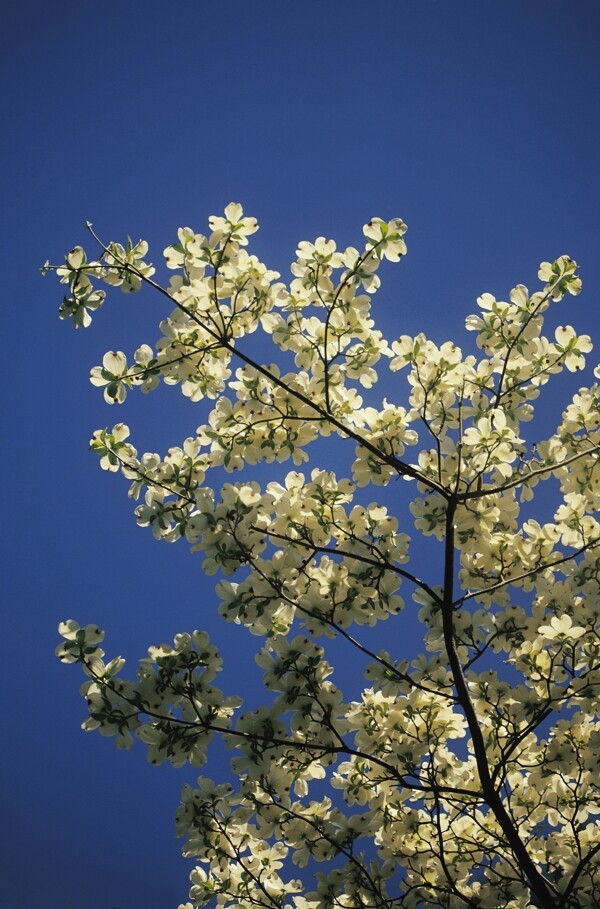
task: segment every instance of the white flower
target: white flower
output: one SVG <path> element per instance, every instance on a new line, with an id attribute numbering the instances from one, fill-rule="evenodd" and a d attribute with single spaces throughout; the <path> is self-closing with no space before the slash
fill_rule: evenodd
<path id="1" fill-rule="evenodd" d="M 98 387 L 105 386 L 104 397 L 108 404 L 121 403 L 125 400 L 127 392 L 126 384 L 123 380 L 127 375 L 128 370 L 126 356 L 122 351 L 112 351 L 105 354 L 103 358 L 102 366 L 93 367 L 90 373 L 90 383 Z"/>
<path id="2" fill-rule="evenodd" d="M 576 640 L 585 634 L 585 628 L 578 626 L 573 626 L 571 617 L 566 614 L 560 617 L 554 615 L 550 621 L 550 625 L 543 625 L 538 628 L 538 632 L 543 635 L 546 639 L 551 640 L 559 639 L 564 640 Z"/>
<path id="3" fill-rule="evenodd" d="M 256 219 L 251 217 L 243 217 L 243 207 L 238 203 L 230 203 L 224 210 L 225 218 L 214 216 L 209 217 L 209 225 L 212 231 L 216 233 L 222 233 L 228 235 L 235 241 L 241 245 L 247 245 L 247 241 L 246 237 L 252 234 L 258 230 L 258 223 Z"/>

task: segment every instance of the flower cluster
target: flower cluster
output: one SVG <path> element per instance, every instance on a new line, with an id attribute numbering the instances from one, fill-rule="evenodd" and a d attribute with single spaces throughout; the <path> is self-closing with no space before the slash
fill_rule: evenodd
<path id="1" fill-rule="evenodd" d="M 376 327 L 371 298 L 380 286 L 379 267 L 406 255 L 404 222 L 374 218 L 363 229 L 365 249 L 341 248 L 325 236 L 298 243 L 289 286 L 246 249 L 258 225 L 234 202 L 201 233 L 184 226 L 163 253 L 172 277 L 164 288 L 155 280 L 146 242 L 102 245 L 97 262 L 77 246 L 54 271 L 69 290 L 59 314 L 86 328 L 106 295 L 93 281 L 135 292 L 146 284 L 171 301 L 155 344 L 106 354 L 89 378 L 110 404 L 122 404 L 129 390 L 153 391 L 162 380 L 205 407 L 196 432 L 163 454 L 137 451 L 123 422 L 94 433 L 91 443 L 103 469 L 126 477 L 138 523 L 164 542 L 185 539 L 215 581 L 221 614 L 263 640 L 257 658 L 266 693 L 264 704 L 246 704 L 213 685 L 222 663 L 205 631 L 177 635 L 172 646 L 151 647 L 133 679 L 124 679 L 122 658 L 105 660 L 99 628 L 62 622 L 58 658 L 84 668 L 85 729 L 114 737 L 118 748 L 144 742 L 150 762 L 205 766 L 215 735 L 231 749 L 235 786 L 202 778 L 184 788 L 176 822 L 186 855 L 196 860 L 187 909 L 211 902 L 224 909 L 362 909 L 366 907 L 520 909 L 595 909 L 600 876 L 598 754 L 600 673 L 600 401 L 598 380 L 582 386 L 565 406 L 554 433 L 531 446 L 536 401 L 561 372 L 583 372 L 592 340 L 566 324 L 544 331 L 556 303 L 582 289 L 575 262 L 566 255 L 539 267 L 540 290 L 515 285 L 505 302 L 486 292 L 465 324 L 476 340 L 469 354 L 451 340 L 438 345 L 421 333 L 387 341 Z M 345 700 L 339 684 L 351 665 L 363 668 L 367 684 Z M 315 465 L 336 446 L 348 456 L 348 475 Z M 264 362 L 244 338 L 261 331 L 278 362 Z M 378 379 L 397 392 L 402 371 L 407 380 L 404 400 L 374 398 Z M 387 648 L 378 650 L 376 624 L 388 620 Z M 415 656 L 411 640 L 417 619 L 422 627 L 422 652 Z M 412 525 L 423 542 L 415 548 L 406 532 Z M 209 475 L 222 480 L 218 492 L 206 484 Z M 222 474 L 253 469 L 226 483 Z"/>

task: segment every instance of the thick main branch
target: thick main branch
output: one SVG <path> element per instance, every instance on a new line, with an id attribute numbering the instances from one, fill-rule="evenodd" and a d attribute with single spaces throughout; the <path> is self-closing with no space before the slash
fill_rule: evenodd
<path id="1" fill-rule="evenodd" d="M 493 782 L 488 762 L 483 734 L 461 665 L 455 644 L 454 610 L 454 521 L 457 502 L 453 496 L 447 503 L 444 568 L 444 591 L 442 611 L 444 641 L 458 699 L 468 724 L 480 782 L 484 799 L 499 824 L 519 865 L 542 909 L 556 909 L 556 904 L 543 877 L 537 869 L 519 835 L 517 828 L 511 819 Z"/>

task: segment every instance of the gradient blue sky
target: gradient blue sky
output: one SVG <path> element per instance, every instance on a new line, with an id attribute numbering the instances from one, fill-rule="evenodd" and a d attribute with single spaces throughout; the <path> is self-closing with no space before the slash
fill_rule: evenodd
<path id="1" fill-rule="evenodd" d="M 3 550 L 6 556 L 3 679 L 3 837 L 0 909 L 169 909 L 187 896 L 187 869 L 174 836 L 173 815 L 181 785 L 197 773 L 148 766 L 141 746 L 124 755 L 111 742 L 79 731 L 84 714 L 77 670 L 61 667 L 53 656 L 58 621 L 71 616 L 109 629 L 107 650 L 137 660 L 149 645 L 204 626 L 239 669 L 229 688 L 247 688 L 254 642 L 215 617 L 213 590 L 184 546 L 160 546 L 134 524 L 123 481 L 101 473 L 86 445 L 93 429 L 121 419 L 131 424 L 139 449 L 163 450 L 191 433 L 204 416 L 172 389 L 109 410 L 86 378 L 106 349 L 131 349 L 155 338 L 161 303 L 116 297 L 87 332 L 75 332 L 56 318 L 60 294 L 55 278 L 40 279 L 37 266 L 86 240 L 83 224 L 89 218 L 107 239 L 148 238 L 155 262 L 182 224 L 204 231 L 207 217 L 235 199 L 262 223 L 252 249 L 285 275 L 297 241 L 321 234 L 359 245 L 361 225 L 373 215 L 402 217 L 409 224 L 409 254 L 400 267 L 387 267 L 377 303 L 382 322 L 394 335 L 424 330 L 437 340 L 464 340 L 463 322 L 479 293 L 488 290 L 502 297 L 518 281 L 534 286 L 538 262 L 567 252 L 581 263 L 585 294 L 561 318 L 598 336 L 600 168 L 600 7 L 592 0 L 473 0 L 406 2 L 210 2 L 186 0 L 134 3 L 23 0 L 2 13 L 3 311 L 7 366 L 3 386 L 5 440 Z"/>

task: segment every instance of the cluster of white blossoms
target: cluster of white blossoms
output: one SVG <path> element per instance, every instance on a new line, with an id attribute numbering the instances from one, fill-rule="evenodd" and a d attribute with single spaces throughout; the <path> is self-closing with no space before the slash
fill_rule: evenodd
<path id="1" fill-rule="evenodd" d="M 123 679 L 123 659 L 104 660 L 101 630 L 69 621 L 61 624 L 60 660 L 81 664 L 88 677 L 82 690 L 90 713 L 83 727 L 114 737 L 119 748 L 142 740 L 152 763 L 205 765 L 215 735 L 231 747 L 235 786 L 203 777 L 183 791 L 176 825 L 187 855 L 196 859 L 187 909 L 209 903 L 225 909 L 460 909 L 597 909 L 600 889 L 600 783 L 598 779 L 600 664 L 600 406 L 598 381 L 579 389 L 562 413 L 555 433 L 531 447 L 524 432 L 545 385 L 563 371 L 582 372 L 592 341 L 564 324 L 544 335 L 544 320 L 558 301 L 582 289 L 575 262 L 566 255 L 539 267 L 540 290 L 517 285 L 503 302 L 486 292 L 465 324 L 477 341 L 468 355 L 450 341 L 438 345 L 423 334 L 384 339 L 370 309 L 382 261 L 398 262 L 406 253 L 404 222 L 374 218 L 364 227 L 365 249 L 341 249 L 327 237 L 298 244 L 289 287 L 245 248 L 258 223 L 233 202 L 203 236 L 187 226 L 163 253 L 172 275 L 166 287 L 156 282 L 146 243 L 107 244 L 96 261 L 77 246 L 55 270 L 68 289 L 59 314 L 86 328 L 107 295 L 98 282 L 130 292 L 146 286 L 171 302 L 155 345 L 108 353 L 90 375 L 109 404 L 121 404 L 131 388 L 149 392 L 164 381 L 206 408 L 196 432 L 165 454 L 137 452 L 123 423 L 95 432 L 90 444 L 105 471 L 121 472 L 129 482 L 138 522 L 162 541 L 186 540 L 215 581 L 221 614 L 264 640 L 257 658 L 266 691 L 263 705 L 247 705 L 213 685 L 222 661 L 204 631 L 177 635 L 172 646 L 152 647 L 134 679 Z M 333 638 L 364 671 L 367 686 L 345 702 L 322 644 Z M 323 440 L 349 455 L 348 477 L 314 464 Z M 431 540 L 425 577 L 410 569 L 410 527 Z M 261 330 L 273 344 L 275 363 L 256 360 L 243 338 Z M 385 374 L 395 390 L 404 371 L 406 398 L 373 404 L 376 384 Z M 411 660 L 403 636 L 418 621 L 423 627 L 423 653 Z M 387 650 L 374 649 L 365 628 L 388 620 Z M 556 499 L 552 517 L 541 523 L 534 516 L 535 495 Z M 244 476 L 215 492 L 205 480 L 244 469 Z M 264 486 L 249 472 L 259 464 L 272 465 L 273 476 Z M 416 613 L 411 623 L 400 617 L 394 638 L 390 621 L 403 610 Z"/>

